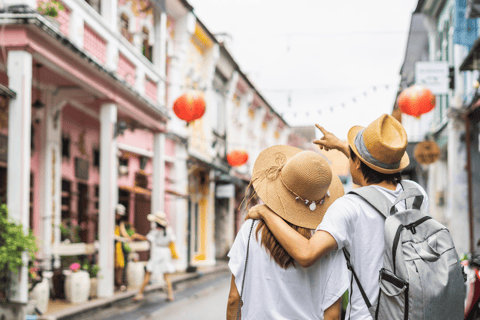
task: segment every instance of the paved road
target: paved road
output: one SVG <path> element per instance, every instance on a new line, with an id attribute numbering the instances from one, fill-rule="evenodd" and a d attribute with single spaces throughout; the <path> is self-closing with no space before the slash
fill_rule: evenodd
<path id="1" fill-rule="evenodd" d="M 230 279 L 226 277 L 210 287 L 185 300 L 177 302 L 159 310 L 144 318 L 142 320 L 158 319 L 167 320 L 224 320 L 226 317 L 226 311 L 228 295 L 230 287 Z"/>
<path id="2" fill-rule="evenodd" d="M 216 274 L 211 274 L 203 276 L 198 279 L 177 284 L 174 292 L 176 301 L 172 303 L 166 301 L 166 293 L 162 291 L 150 293 L 146 294 L 146 299 L 140 303 L 134 303 L 129 299 L 109 307 L 83 314 L 68 320 L 151 320 L 155 319 L 168 320 L 175 320 L 179 319 L 190 320 L 200 319 L 207 320 L 225 319 L 227 302 L 231 276 L 230 271 L 223 271 Z"/>

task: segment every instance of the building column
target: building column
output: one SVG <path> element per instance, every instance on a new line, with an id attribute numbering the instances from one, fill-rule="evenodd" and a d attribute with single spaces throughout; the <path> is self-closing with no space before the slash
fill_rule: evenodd
<path id="1" fill-rule="evenodd" d="M 166 75 L 167 43 L 167 14 L 157 8 L 154 12 L 155 34 L 155 39 L 153 51 L 153 62 L 160 72 L 162 79 L 159 81 L 157 97 L 158 101 L 161 105 L 165 105 L 167 103 L 166 98 Z"/>
<path id="2" fill-rule="evenodd" d="M 175 235 L 177 239 L 176 246 L 180 258 L 174 262 L 178 270 L 181 271 L 185 270 L 191 261 L 187 261 L 187 255 L 188 239 L 187 235 L 188 217 L 188 198 L 176 198 L 175 203 L 176 225 Z M 175 176 L 175 190 L 182 194 L 188 194 L 188 184 L 187 151 L 185 145 L 181 144 L 177 144 L 175 150 L 175 162 L 174 166 Z"/>
<path id="3" fill-rule="evenodd" d="M 449 225 L 448 227 L 452 236 L 457 252 L 460 256 L 469 252 L 469 246 L 470 240 L 468 211 L 469 213 L 468 202 L 468 184 L 466 166 L 466 162 L 467 156 L 465 143 L 461 141 L 461 136 L 465 134 L 465 123 L 454 117 L 450 117 L 447 127 L 448 133 L 448 186 L 448 190 L 446 202 Z"/>
<path id="4" fill-rule="evenodd" d="M 39 192 L 40 221 L 39 230 L 39 234 L 42 241 L 40 251 L 46 267 L 50 267 L 51 258 L 53 245 L 60 242 L 60 238 L 55 234 L 61 220 L 61 149 L 61 112 L 62 104 L 57 105 L 52 98 L 51 93 L 45 93 L 43 99 L 46 105 L 44 109 L 44 116 L 40 124 L 41 145 L 39 149 L 40 155 L 40 170 L 39 175 L 40 180 L 43 185 Z"/>
<path id="5" fill-rule="evenodd" d="M 206 248 L 205 265 L 215 265 L 216 263 L 215 255 L 216 251 L 215 242 L 215 183 L 215 170 L 211 169 L 209 172 L 209 187 L 208 204 L 206 222 Z"/>
<path id="6" fill-rule="evenodd" d="M 115 104 L 105 104 L 101 106 L 100 115 L 100 166 L 99 223 L 99 240 L 100 244 L 99 257 L 100 274 L 99 278 L 98 293 L 98 297 L 108 297 L 113 295 L 114 291 L 114 240 L 115 218 L 115 207 L 118 201 L 118 171 L 116 137 L 114 136 L 117 117 L 117 108 Z"/>
<path id="7" fill-rule="evenodd" d="M 8 133 L 8 158 L 7 181 L 7 203 L 10 217 L 23 225 L 24 232 L 28 233 L 29 223 L 30 170 L 31 162 L 31 120 L 32 114 L 31 110 L 32 106 L 31 96 L 32 82 L 32 56 L 29 52 L 23 51 L 8 51 L 7 73 L 10 88 L 17 93 L 17 98 L 10 101 L 9 106 Z M 24 252 L 23 257 L 24 266 L 17 275 L 12 275 L 12 283 L 9 297 L 12 302 L 26 303 L 28 300 L 28 275 L 27 271 L 28 259 L 27 254 Z"/>
<path id="8" fill-rule="evenodd" d="M 154 134 L 154 144 L 153 148 L 154 152 L 153 161 L 153 172 L 152 177 L 153 181 L 153 185 L 151 201 L 151 213 L 154 214 L 159 211 L 165 212 L 165 133 L 161 132 Z"/>

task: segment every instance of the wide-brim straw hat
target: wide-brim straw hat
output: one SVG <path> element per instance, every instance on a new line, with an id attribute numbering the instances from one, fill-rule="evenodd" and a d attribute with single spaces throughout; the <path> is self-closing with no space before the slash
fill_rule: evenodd
<path id="1" fill-rule="evenodd" d="M 410 161 L 406 149 L 408 144 L 407 135 L 403 126 L 393 117 L 387 114 L 383 115 L 371 123 L 367 127 L 355 126 L 350 129 L 348 133 L 348 144 L 359 159 L 369 167 L 378 172 L 386 174 L 393 174 L 401 171 L 409 165 Z"/>
<path id="2" fill-rule="evenodd" d="M 339 177 L 333 174 L 327 161 L 319 154 L 312 151 L 304 151 L 294 147 L 283 145 L 277 145 L 266 149 L 260 153 L 254 165 L 252 183 L 256 193 L 269 208 L 285 220 L 297 226 L 315 230 L 322 220 L 328 207 L 337 199 L 344 195 L 344 189 Z"/>
<path id="3" fill-rule="evenodd" d="M 115 213 L 119 215 L 124 216 L 126 212 L 126 209 L 124 205 L 122 204 L 117 204 L 115 208 Z"/>
<path id="4" fill-rule="evenodd" d="M 161 225 L 162 226 L 166 227 L 168 223 L 166 219 L 166 214 L 163 212 L 158 211 L 155 215 L 149 214 L 148 216 L 147 214 L 147 219 L 152 222 L 155 222 Z"/>

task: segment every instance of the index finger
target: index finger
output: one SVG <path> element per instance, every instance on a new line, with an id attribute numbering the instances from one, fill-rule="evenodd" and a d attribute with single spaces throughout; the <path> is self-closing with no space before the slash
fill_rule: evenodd
<path id="1" fill-rule="evenodd" d="M 318 124 L 315 124 L 315 126 L 325 135 L 329 132 L 327 131 L 323 128 L 323 127 Z"/>

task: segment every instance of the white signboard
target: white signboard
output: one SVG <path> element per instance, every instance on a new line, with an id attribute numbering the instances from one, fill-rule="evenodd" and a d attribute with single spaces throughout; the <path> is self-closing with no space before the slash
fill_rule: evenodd
<path id="1" fill-rule="evenodd" d="M 431 90 L 434 95 L 448 94 L 449 86 L 449 70 L 448 63 L 443 61 L 431 61 L 425 62 L 415 62 L 415 83 L 426 87 Z"/>
<path id="2" fill-rule="evenodd" d="M 219 198 L 231 198 L 235 196 L 235 188 L 234 184 L 228 184 L 226 185 L 217 185 L 216 188 L 216 197 Z"/>

